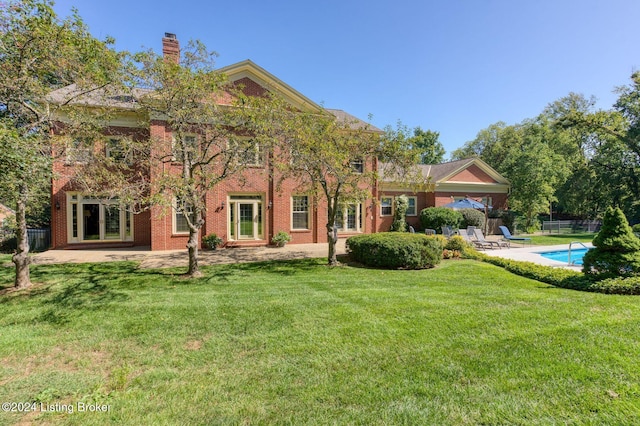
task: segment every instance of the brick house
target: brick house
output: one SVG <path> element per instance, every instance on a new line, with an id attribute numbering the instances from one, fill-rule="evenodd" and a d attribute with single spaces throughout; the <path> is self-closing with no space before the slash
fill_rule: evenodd
<path id="1" fill-rule="evenodd" d="M 326 207 L 320 202 L 316 204 L 292 182 L 285 182 L 278 191 L 275 187 L 274 155 L 259 155 L 251 166 L 242 171 L 239 179 L 226 179 L 206 195 L 207 212 L 200 237 L 214 232 L 224 239 L 226 247 L 268 245 L 273 235 L 280 231 L 288 232 L 293 238 L 292 243 L 326 243 Z M 169 212 L 157 206 L 136 215 L 121 207 L 116 200 L 104 200 L 89 194 L 84 194 L 73 185 L 74 163 L 63 158 L 54 162 L 55 178 L 52 183 L 52 248 L 60 249 L 107 247 L 150 246 L 152 250 L 184 249 L 188 239 L 188 230 L 184 218 L 174 210 Z M 414 211 L 407 221 L 413 223 L 419 209 L 432 205 L 441 205 L 450 201 L 450 196 L 479 195 L 491 197 L 493 204 L 505 206 L 508 187 L 507 181 L 480 160 L 465 160 L 441 165 L 421 166 L 424 176 L 431 176 L 431 183 L 420 192 L 398 186 L 384 177 L 370 188 L 371 197 L 364 202 L 345 206 L 338 221 L 340 237 L 388 230 L 390 223 L 387 204 L 398 194 L 405 193 L 411 198 Z M 221 69 L 231 82 L 240 84 L 247 95 L 259 95 L 266 90 L 275 90 L 295 108 L 313 111 L 327 111 L 341 119 L 358 120 L 344 111 L 325 109 L 251 61 L 247 60 Z M 109 105 L 118 112 L 109 124 L 102 149 L 109 150 L 112 142 L 123 136 L 140 140 L 151 139 L 171 142 L 171 130 L 164 120 L 147 117 L 131 99 L 114 98 Z M 163 39 L 163 55 L 179 55 L 179 46 L 175 36 L 168 34 Z M 378 167 L 377 159 L 364 160 L 361 166 L 371 171 Z"/>
<path id="2" fill-rule="evenodd" d="M 378 232 L 386 231 L 390 228 L 393 217 L 393 205 L 395 197 L 404 194 L 409 198 L 409 206 L 406 219 L 408 223 L 417 229 L 420 228 L 419 214 L 422 209 L 429 207 L 441 207 L 451 202 L 468 197 L 490 205 L 495 209 L 506 209 L 510 185 L 507 179 L 502 176 L 481 159 L 472 158 L 433 165 L 417 165 L 422 175 L 428 183 L 420 188 L 411 188 L 404 184 L 399 183 L 391 176 L 385 175 L 383 163 L 379 167 L 380 179 L 378 186 L 379 197 L 378 218 L 376 228 Z"/>

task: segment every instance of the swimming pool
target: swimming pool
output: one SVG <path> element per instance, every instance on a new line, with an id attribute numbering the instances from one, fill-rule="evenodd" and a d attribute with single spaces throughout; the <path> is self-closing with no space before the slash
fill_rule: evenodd
<path id="1" fill-rule="evenodd" d="M 569 263 L 569 250 L 563 250 L 559 251 L 555 251 L 543 252 L 537 253 L 542 256 L 549 259 L 558 261 L 560 262 Z M 586 248 L 581 248 L 577 249 L 571 249 L 571 263 L 577 265 L 583 265 L 583 255 L 589 250 Z"/>

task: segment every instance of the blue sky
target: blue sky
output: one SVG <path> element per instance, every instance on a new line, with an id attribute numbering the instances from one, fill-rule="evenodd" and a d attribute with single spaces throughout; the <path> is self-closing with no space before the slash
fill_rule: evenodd
<path id="1" fill-rule="evenodd" d="M 614 87 L 628 84 L 631 73 L 640 67 L 640 1 L 634 0 L 395 0 L 335 0 L 319 1 L 289 0 L 183 1 L 115 0 L 62 0 L 56 2 L 56 11 L 65 17 L 74 5 L 97 38 L 113 36 L 118 49 L 136 51 L 149 47 L 160 53 L 163 32 L 176 33 L 181 43 L 197 38 L 220 55 L 217 62 L 219 67 L 250 59 L 311 99 L 329 108 L 341 109 L 371 122 L 381 128 L 401 120 L 406 126 L 440 131 L 440 139 L 449 153 L 475 137 L 478 131 L 498 121 L 514 124 L 538 115 L 546 105 L 572 92 L 596 96 L 600 108 L 609 109 L 615 101 Z"/>

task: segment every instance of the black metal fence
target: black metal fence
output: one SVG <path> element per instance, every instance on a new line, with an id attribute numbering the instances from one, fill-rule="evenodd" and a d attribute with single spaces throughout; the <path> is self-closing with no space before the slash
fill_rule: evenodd
<path id="1" fill-rule="evenodd" d="M 29 243 L 30 251 L 34 252 L 47 250 L 50 246 L 51 238 L 50 228 L 42 228 L 40 229 L 27 229 L 27 235 Z"/>

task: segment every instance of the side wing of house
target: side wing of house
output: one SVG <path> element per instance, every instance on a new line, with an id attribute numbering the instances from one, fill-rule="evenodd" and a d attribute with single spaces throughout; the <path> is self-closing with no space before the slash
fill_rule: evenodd
<path id="1" fill-rule="evenodd" d="M 429 184 L 422 188 L 412 188 L 405 183 L 401 184 L 395 182 L 393 178 L 383 176 L 379 185 L 380 189 L 375 224 L 377 232 L 388 231 L 391 225 L 394 208 L 395 196 L 406 195 L 409 199 L 409 208 L 406 219 L 408 223 L 417 229 L 421 229 L 419 214 L 422 209 L 429 207 L 441 207 L 453 201 L 467 197 L 487 203 L 495 209 L 503 209 L 507 207 L 507 202 L 510 186 L 509 181 L 483 161 L 477 158 L 432 165 L 419 165 L 423 176 L 428 179 Z"/>

